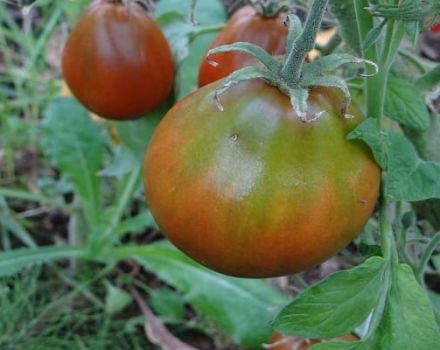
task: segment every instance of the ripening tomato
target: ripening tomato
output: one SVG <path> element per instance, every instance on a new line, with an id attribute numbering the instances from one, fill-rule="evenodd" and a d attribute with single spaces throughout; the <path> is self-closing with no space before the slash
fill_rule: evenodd
<path id="1" fill-rule="evenodd" d="M 174 66 L 171 50 L 160 28 L 147 14 L 140 4 L 132 1 L 125 5 L 120 1 L 110 0 L 94 0 L 85 10 L 69 37 L 63 52 L 62 66 L 65 79 L 73 94 L 91 111 L 104 118 L 119 120 L 134 119 L 145 115 L 158 107 L 165 101 L 172 89 L 174 73 Z"/>
<path id="2" fill-rule="evenodd" d="M 223 45 L 230 44 L 241 41 L 253 43 L 263 48 L 272 55 L 280 55 L 285 53 L 285 46 L 288 33 L 288 28 L 284 25 L 286 14 L 280 14 L 272 18 L 265 18 L 258 14 L 252 6 L 245 6 L 235 13 L 211 45 L 210 49 Z M 216 66 L 211 65 L 207 60 L 203 60 L 199 72 L 199 86 L 203 86 L 227 76 L 233 72 L 245 66 L 251 65 L 256 63 L 255 59 L 245 53 L 231 52 L 213 56 L 212 59 L 219 64 Z"/>
<path id="3" fill-rule="evenodd" d="M 437 23 L 437 24 L 431 27 L 430 31 L 433 33 L 440 33 L 440 23 Z"/>
<path id="4" fill-rule="evenodd" d="M 145 158 L 145 184 L 147 200 L 157 222 L 172 243 L 200 263 L 225 274 L 246 277 L 266 277 L 290 274 L 305 270 L 333 255 L 347 245 L 361 230 L 374 209 L 379 189 L 380 171 L 367 146 L 360 141 L 349 141 L 346 137 L 364 118 L 352 106 L 349 111 L 355 118 L 346 120 L 340 116 L 342 98 L 336 91 L 325 88 L 317 88 L 310 91 L 307 111 L 314 113 L 325 111 L 318 120 L 308 123 L 301 122 L 292 108 L 289 98 L 274 87 L 260 81 L 238 83 L 221 97 L 224 112 L 220 111 L 213 101 L 213 92 L 219 83 L 214 83 L 200 89 L 174 106 L 166 115 L 156 130 Z"/>

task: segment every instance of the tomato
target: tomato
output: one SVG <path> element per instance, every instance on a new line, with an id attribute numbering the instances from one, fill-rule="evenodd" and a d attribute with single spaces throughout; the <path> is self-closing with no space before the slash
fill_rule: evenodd
<path id="1" fill-rule="evenodd" d="M 159 26 L 151 19 L 140 5 L 133 1 L 126 7 L 120 1 L 108 0 L 94 0 L 86 9 L 71 33 L 64 49 L 62 60 L 62 66 L 65 79 L 74 96 L 90 110 L 100 116 L 105 118 L 119 120 L 134 119 L 145 115 L 158 107 L 164 102 L 171 91 L 173 85 L 174 67 L 171 50 Z"/>
<path id="2" fill-rule="evenodd" d="M 270 350 L 309 350 L 312 346 L 321 342 L 319 339 L 305 340 L 298 338 L 284 336 L 276 332 L 271 338 L 271 342 L 267 348 Z M 346 342 L 354 341 L 358 341 L 359 339 L 357 336 L 351 334 L 335 339 L 341 341 L 348 341 Z"/>
<path id="3" fill-rule="evenodd" d="M 430 31 L 433 33 L 440 33 L 440 23 L 437 23 L 437 24 L 431 27 Z"/>
<path id="4" fill-rule="evenodd" d="M 266 277 L 290 274 L 305 270 L 323 261 L 345 247 L 361 230 L 374 209 L 379 189 L 380 171 L 367 146 L 360 141 L 350 141 L 345 138 L 364 118 L 352 106 L 349 111 L 355 118 L 346 120 L 340 116 L 342 98 L 334 90 L 319 88 L 311 90 L 307 109 L 314 113 L 326 111 L 318 120 L 308 123 L 301 122 L 293 110 L 289 98 L 274 87 L 260 81 L 241 82 L 229 90 L 221 97 L 224 113 L 213 103 L 213 92 L 219 83 L 214 83 L 200 89 L 174 106 L 166 115 L 156 130 L 145 158 L 145 185 L 147 201 L 158 224 L 172 242 L 191 257 L 214 270 L 230 275 L 245 277 Z"/>
<path id="5" fill-rule="evenodd" d="M 265 18 L 258 14 L 252 6 L 245 6 L 235 13 L 211 45 L 209 49 L 222 45 L 231 44 L 235 42 L 250 42 L 258 45 L 273 55 L 280 55 L 285 53 L 285 46 L 288 33 L 288 30 L 284 23 L 286 16 L 282 14 L 272 18 Z M 218 66 L 212 66 L 206 59 L 202 62 L 199 72 L 199 86 L 203 86 L 229 75 L 236 70 L 245 66 L 251 65 L 256 63 L 255 59 L 246 54 L 235 52 L 212 55 L 213 60 L 218 63 Z"/>

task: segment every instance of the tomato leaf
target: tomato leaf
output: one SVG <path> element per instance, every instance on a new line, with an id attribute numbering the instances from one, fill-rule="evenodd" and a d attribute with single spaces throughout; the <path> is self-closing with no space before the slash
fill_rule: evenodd
<path id="1" fill-rule="evenodd" d="M 377 303 L 381 292 L 382 280 L 382 273 L 385 261 L 379 257 L 373 257 L 353 269 L 335 273 L 324 280 L 308 289 L 297 297 L 278 314 L 274 322 L 275 331 L 288 335 L 309 338 L 330 338 L 345 335 L 364 322 Z"/>
<path id="2" fill-rule="evenodd" d="M 371 348 L 376 349 L 398 350 L 407 349 L 416 350 L 437 349 L 440 343 L 440 337 L 432 308 L 430 302 L 426 293 L 416 280 L 410 267 L 407 265 L 400 264 L 394 272 L 394 277 L 385 307 L 383 318 L 377 332 Z"/>
<path id="3" fill-rule="evenodd" d="M 429 127 L 430 119 L 429 113 L 423 98 L 415 84 L 407 80 L 394 77 L 390 77 L 388 83 L 388 87 L 385 102 L 385 115 L 401 124 L 417 130 L 425 130 Z"/>
<path id="4" fill-rule="evenodd" d="M 390 201 L 419 201 L 432 198 L 440 198 L 440 164 L 435 162 L 422 160 L 418 155 L 414 147 L 403 135 L 395 133 L 388 133 L 388 150 L 387 154 L 388 158 L 385 193 Z"/>
<path id="5" fill-rule="evenodd" d="M 386 134 L 380 132 L 378 126 L 377 120 L 372 118 L 368 118 L 351 132 L 347 137 L 349 140 L 353 140 L 358 139 L 363 140 L 370 148 L 377 163 L 384 169 L 386 165 L 386 156 L 385 149 L 387 140 L 386 139 Z"/>
<path id="6" fill-rule="evenodd" d="M 380 23 L 380 24 L 372 28 L 368 33 L 362 45 L 364 50 L 366 50 L 376 43 L 380 36 L 381 35 L 386 23 L 388 22 L 388 19 L 384 18 Z"/>
<path id="7" fill-rule="evenodd" d="M 257 347 L 268 340 L 271 334 L 270 320 L 273 316 L 272 309 L 286 301 L 282 295 L 262 280 L 239 279 L 222 275 L 208 270 L 187 257 L 168 243 L 163 242 L 145 246 L 128 246 L 116 248 L 109 254 L 116 259 L 134 259 L 146 268 L 157 274 L 162 279 L 182 293 L 184 301 L 194 306 L 197 311 L 211 318 L 218 324 L 237 342 L 246 347 Z"/>
<path id="8" fill-rule="evenodd" d="M 176 91 L 177 99 L 179 100 L 186 96 L 197 87 L 198 71 L 200 64 L 206 53 L 209 46 L 217 34 L 207 34 L 198 37 L 189 45 L 189 54 L 181 63 L 176 73 Z M 195 10 L 195 21 L 201 25 L 213 25 L 225 23 L 227 17 L 224 6 L 220 0 L 211 0 L 209 1 L 198 1 Z M 167 12 L 178 12 L 184 16 L 188 16 L 191 4 L 191 0 L 162 0 L 157 3 L 156 10 L 156 16 L 161 16 Z M 193 26 L 193 30 L 197 28 Z"/>
<path id="9" fill-rule="evenodd" d="M 356 20 L 356 14 L 354 2 L 343 0 L 334 0 L 330 2 L 330 9 L 337 19 L 340 26 L 340 32 L 342 37 L 349 47 L 354 51 L 356 55 L 361 56 L 361 44 L 360 40 L 361 36 L 358 30 L 358 24 Z M 368 18 L 367 15 L 363 17 Z M 372 22 L 371 18 L 368 19 Z"/>
<path id="10" fill-rule="evenodd" d="M 47 134 L 45 141 L 42 145 L 44 151 L 50 158 L 54 164 L 73 185 L 81 200 L 85 215 L 92 227 L 99 223 L 101 219 L 100 205 L 101 181 L 97 174 L 103 163 L 104 155 L 104 138 L 98 125 L 92 121 L 88 111 L 74 99 L 68 98 L 58 98 L 51 102 L 44 116 L 43 127 Z"/>
<path id="11" fill-rule="evenodd" d="M 163 30 L 173 50 L 173 52 L 176 62 L 179 63 L 183 61 L 189 54 L 190 36 L 193 30 L 193 26 L 188 20 L 185 16 L 178 12 L 166 12 L 157 18 L 157 21 Z"/>
<path id="12" fill-rule="evenodd" d="M 376 120 L 369 118 L 348 135 L 348 139 L 361 139 L 368 144 L 372 151 L 375 159 L 382 168 L 386 170 L 385 185 L 385 193 L 389 201 L 419 201 L 434 198 L 440 198 L 440 164 L 432 161 L 425 161 L 419 157 L 415 148 L 402 134 L 387 132 L 380 132 Z"/>

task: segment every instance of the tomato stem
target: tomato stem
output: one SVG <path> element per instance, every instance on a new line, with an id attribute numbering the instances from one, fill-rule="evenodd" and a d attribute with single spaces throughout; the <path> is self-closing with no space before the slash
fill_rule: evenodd
<path id="1" fill-rule="evenodd" d="M 305 59 L 310 51 L 315 47 L 315 39 L 318 33 L 328 2 L 328 0 L 315 0 L 311 8 L 305 24 L 304 29 L 300 35 L 291 46 L 291 50 L 288 54 L 281 71 L 281 76 L 291 85 L 299 84 L 298 83 L 301 77 L 302 69 Z"/>

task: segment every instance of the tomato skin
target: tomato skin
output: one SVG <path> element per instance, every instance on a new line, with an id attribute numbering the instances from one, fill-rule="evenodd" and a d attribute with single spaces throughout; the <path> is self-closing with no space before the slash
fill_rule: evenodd
<path id="1" fill-rule="evenodd" d="M 248 42 L 253 43 L 263 48 L 272 55 L 280 55 L 285 53 L 285 46 L 288 33 L 288 30 L 284 23 L 286 16 L 281 14 L 273 18 L 265 18 L 258 14 L 252 6 L 245 6 L 236 12 L 230 19 L 211 45 L 209 49 L 222 45 L 231 44 L 235 42 Z M 227 76 L 233 72 L 241 68 L 249 65 L 256 64 L 256 60 L 246 54 L 235 52 L 221 54 L 215 54 L 211 59 L 219 64 L 215 67 L 206 60 L 202 61 L 199 71 L 199 86 L 203 86 Z"/>
<path id="2" fill-rule="evenodd" d="M 327 111 L 326 115 L 311 123 L 302 123 L 292 109 L 289 98 L 276 89 L 260 81 L 241 83 L 227 91 L 221 98 L 225 112 L 220 112 L 213 102 L 213 91 L 221 81 L 200 89 L 174 106 L 167 114 L 156 129 L 145 159 L 145 187 L 147 200 L 154 217 L 171 242 L 191 257 L 214 270 L 230 275 L 245 277 L 270 277 L 290 274 L 305 270 L 323 261 L 345 247 L 361 230 L 373 211 L 379 191 L 380 171 L 366 145 L 359 141 L 348 141 L 345 136 L 364 119 L 353 107 L 349 111 L 355 119 L 345 120 L 340 117 L 341 99 L 337 93 L 328 89 L 312 89 L 308 103 L 310 112 Z"/>
<path id="3" fill-rule="evenodd" d="M 430 31 L 433 33 L 440 33 L 440 23 L 437 23 L 437 24 L 431 27 Z"/>
<path id="4" fill-rule="evenodd" d="M 159 26 L 150 18 L 142 7 L 134 2 L 130 2 L 128 10 L 122 3 L 109 0 L 94 0 L 85 10 L 69 37 L 63 52 L 62 67 L 65 79 L 72 92 L 87 108 L 101 117 L 117 120 L 135 119 L 150 113 L 164 102 L 170 93 L 173 85 L 174 73 L 174 65 L 171 50 Z"/>

